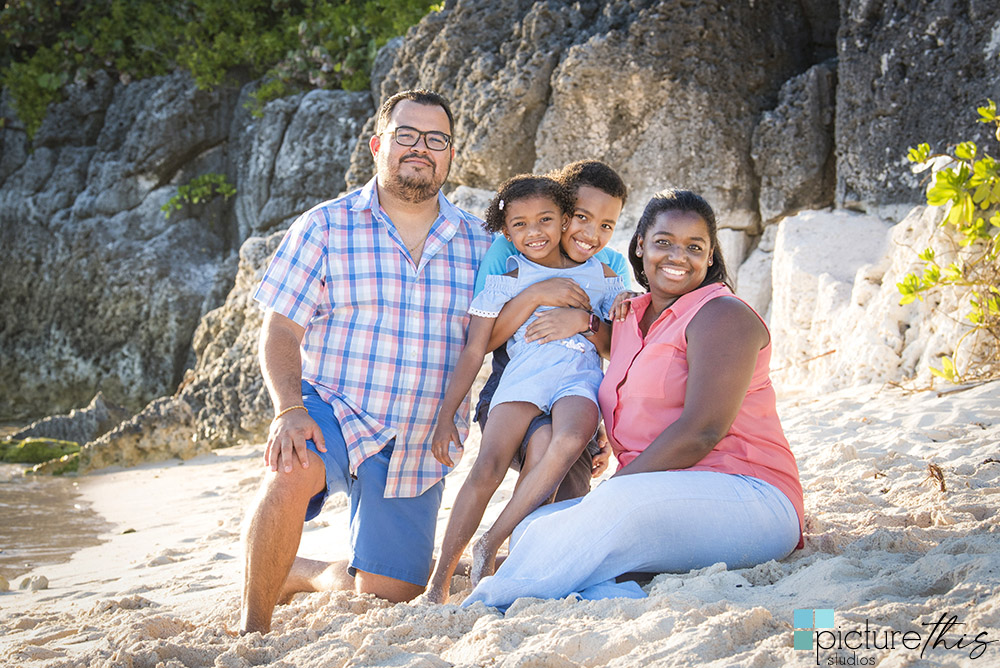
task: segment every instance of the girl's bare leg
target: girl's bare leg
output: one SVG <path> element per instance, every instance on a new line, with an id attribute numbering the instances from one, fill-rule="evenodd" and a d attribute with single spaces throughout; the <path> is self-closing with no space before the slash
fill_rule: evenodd
<path id="1" fill-rule="evenodd" d="M 576 460 L 596 430 L 599 417 L 598 409 L 594 402 L 584 397 L 572 396 L 560 399 L 552 407 L 552 438 L 541 459 L 521 480 L 512 497 L 494 524 L 476 543 L 473 549 L 473 563 L 470 577 L 474 586 L 482 578 L 492 574 L 497 550 L 513 531 L 517 524 L 552 495 L 570 467 Z"/>
<path id="2" fill-rule="evenodd" d="M 525 402 L 511 402 L 498 405 L 491 411 L 478 457 L 458 494 L 445 531 L 441 552 L 424 598 L 430 602 L 445 603 L 448 598 L 451 579 L 462 553 L 477 530 L 490 499 L 499 486 L 532 418 L 540 413 L 538 406 Z"/>

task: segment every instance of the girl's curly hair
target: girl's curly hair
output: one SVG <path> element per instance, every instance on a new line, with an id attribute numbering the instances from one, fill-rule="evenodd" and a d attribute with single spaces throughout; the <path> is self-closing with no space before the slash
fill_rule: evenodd
<path id="1" fill-rule="evenodd" d="M 551 198 L 563 214 L 572 212 L 575 204 L 573 193 L 565 186 L 559 182 L 549 177 L 526 174 L 511 177 L 501 185 L 486 211 L 484 227 L 489 232 L 498 233 L 503 230 L 505 223 L 506 208 L 512 201 L 538 196 Z"/>

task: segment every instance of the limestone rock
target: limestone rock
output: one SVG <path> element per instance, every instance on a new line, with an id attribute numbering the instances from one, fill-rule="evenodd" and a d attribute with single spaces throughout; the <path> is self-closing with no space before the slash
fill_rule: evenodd
<path id="1" fill-rule="evenodd" d="M 0 593 L 4 592 L 8 592 L 10 589 L 9 581 L 4 577 L 0 574 Z"/>
<path id="2" fill-rule="evenodd" d="M 483 219 L 490 202 L 495 194 L 495 190 L 491 190 L 476 188 L 465 186 L 460 186 L 447 195 L 449 200 L 460 208 L 482 219 Z"/>
<path id="3" fill-rule="evenodd" d="M 929 365 L 940 367 L 938 356 L 955 354 L 954 345 L 969 326 L 959 319 L 941 315 L 961 311 L 967 301 L 953 291 L 930 292 L 924 300 L 901 306 L 897 285 L 909 271 L 923 271 L 916 252 L 930 243 L 941 258 L 954 251 L 956 243 L 947 230 L 937 227 L 945 213 L 939 208 L 917 207 L 901 222 L 893 226 L 881 219 L 844 212 L 806 212 L 784 220 L 780 225 L 774 253 L 771 328 L 774 342 L 773 377 L 779 388 L 823 391 L 869 382 L 899 381 L 914 378 L 923 383 L 930 381 Z M 960 354 L 959 364 L 968 358 Z"/>
<path id="4" fill-rule="evenodd" d="M 781 89 L 778 106 L 773 110 L 764 113 L 753 134 L 752 156 L 755 170 L 760 179 L 759 206 L 762 222 L 766 224 L 805 209 L 816 209 L 832 205 L 834 197 L 835 173 L 833 155 L 833 134 L 836 76 L 834 63 L 822 63 L 788 81 Z"/>
<path id="5" fill-rule="evenodd" d="M 173 397 L 165 397 L 153 401 L 134 417 L 96 440 L 84 446 L 79 453 L 79 472 L 84 473 L 88 471 L 113 465 L 126 467 L 149 461 L 162 461 L 175 457 L 187 459 L 209 451 L 207 446 L 193 442 L 192 437 L 194 416 L 188 404 Z"/>
<path id="6" fill-rule="evenodd" d="M 778 89 L 792 74 L 805 69 L 807 36 L 798 6 L 775 2 L 740 3 L 704 2 L 688 7 L 672 2 L 643 7 L 620 28 L 595 35 L 568 50 L 552 77 L 552 98 L 538 130 L 536 171 L 556 168 L 573 159 L 596 155 L 619 170 L 632 192 L 622 219 L 635 220 L 651 194 L 668 187 L 686 187 L 702 194 L 715 208 L 722 228 L 753 229 L 758 224 L 754 176 L 747 147 L 759 113 L 774 106 Z"/>
<path id="7" fill-rule="evenodd" d="M 250 147 L 249 155 L 238 163 L 238 188 L 235 205 L 239 240 L 287 226 L 296 216 L 320 202 L 334 198 L 343 191 L 345 172 L 364 123 L 375 111 L 367 92 L 315 90 L 308 93 L 272 101 L 265 106 L 262 119 L 247 118 L 245 127 L 239 131 L 239 142 Z"/>
<path id="8" fill-rule="evenodd" d="M 836 122 L 837 185 L 836 196 L 838 206 L 878 211 L 896 221 L 915 205 L 924 203 L 918 177 L 911 174 L 905 156 L 908 148 L 926 140 L 935 151 L 961 140 L 974 140 L 981 146 L 997 147 L 987 126 L 977 123 L 975 109 L 989 97 L 1000 97 L 1000 2 L 945 3 L 898 3 L 874 0 L 851 0 L 841 3 L 841 26 L 838 38 L 838 80 Z"/>
<path id="9" fill-rule="evenodd" d="M 771 274 L 774 245 L 778 230 L 778 225 L 771 225 L 766 228 L 756 247 L 749 256 L 738 268 L 736 272 L 736 293 L 761 315 L 765 320 L 769 320 L 769 312 L 772 294 L 772 281 Z"/>
<path id="10" fill-rule="evenodd" d="M 19 585 L 19 589 L 24 590 L 36 591 L 48 589 L 48 580 L 45 576 L 39 575 L 24 578 Z"/>
<path id="11" fill-rule="evenodd" d="M 67 414 L 48 417 L 33 423 L 27 427 L 11 435 L 9 439 L 18 440 L 33 437 L 48 438 L 74 442 L 82 445 L 95 439 L 119 424 L 131 415 L 127 410 L 107 401 L 102 393 L 98 392 L 87 406 L 81 409 L 74 409 Z"/>
<path id="12" fill-rule="evenodd" d="M 0 192 L 0 284 L 0 308 L 9 323 L 0 332 L 4 361 L 0 374 L 0 415 L 50 414 L 70 410 L 102 390 L 110 400 L 135 408 L 176 386 L 188 361 L 191 336 L 201 315 L 219 302 L 219 282 L 228 283 L 232 275 L 220 276 L 228 235 L 226 220 L 197 219 L 198 210 L 166 220 L 159 208 L 177 190 L 171 179 L 186 174 L 185 169 L 225 165 L 218 145 L 225 140 L 236 92 L 232 89 L 198 90 L 189 76 L 173 75 L 122 86 L 99 80 L 93 88 L 72 88 L 67 100 L 52 109 L 25 161 L 7 177 Z"/>
<path id="13" fill-rule="evenodd" d="M 404 38 L 400 36 L 389 40 L 377 53 L 373 63 L 370 75 L 370 87 L 372 102 L 376 113 L 384 98 L 396 91 L 389 92 L 387 96 L 382 93 L 382 83 L 394 64 L 398 51 L 404 42 Z"/>
<path id="14" fill-rule="evenodd" d="M 382 97 L 403 89 L 419 87 L 435 90 L 449 99 L 455 118 L 454 130 L 456 153 L 450 177 L 451 182 L 481 188 L 494 188 L 503 180 L 517 173 L 531 171 L 535 161 L 535 132 L 549 99 L 549 79 L 566 45 L 587 36 L 600 14 L 600 3 L 567 3 L 555 0 L 460 0 L 426 16 L 407 36 L 380 88 Z M 373 164 L 366 142 L 357 143 L 347 178 L 348 188 L 356 187 L 372 176 Z M 365 141 L 374 129 L 373 121 L 362 130 Z"/>
<path id="15" fill-rule="evenodd" d="M 265 440 L 273 411 L 259 368 L 257 348 L 263 312 L 251 297 L 284 234 L 283 230 L 264 238 L 253 237 L 242 244 L 235 284 L 222 306 L 205 315 L 194 334 L 193 347 L 198 362 L 189 370 L 175 395 L 153 401 L 130 421 L 83 448 L 80 454 L 80 472 L 117 464 L 125 466 L 177 457 L 186 458 L 239 441 Z"/>
<path id="16" fill-rule="evenodd" d="M 193 345 L 198 361 L 194 369 L 188 373 L 177 397 L 190 405 L 195 416 L 194 439 L 215 448 L 242 440 L 265 440 L 273 412 L 271 402 L 263 382 L 258 361 L 257 348 L 263 312 L 252 297 L 269 262 L 284 235 L 284 230 L 262 237 L 251 237 L 240 248 L 240 261 L 235 283 L 223 306 L 208 313 L 203 319 L 195 333 Z"/>
<path id="17" fill-rule="evenodd" d="M 651 193 L 673 185 L 696 188 L 718 209 L 723 228 L 754 228 L 758 218 L 748 146 L 759 112 L 773 107 L 782 82 L 809 66 L 810 29 L 798 5 L 767 1 L 752 3 L 702 2 L 692 6 L 681 2 L 635 2 L 575 3 L 514 1 L 461 0 L 426 18 L 408 34 L 381 89 L 384 94 L 416 86 L 435 89 L 450 98 L 456 118 L 456 156 L 450 177 L 453 183 L 489 189 L 518 172 L 547 171 L 579 158 L 600 157 L 618 169 L 633 190 L 623 218 L 635 220 Z M 355 188 L 372 174 L 372 159 L 359 141 L 346 179 Z M 366 140 L 375 127 L 370 120 L 361 133 Z"/>

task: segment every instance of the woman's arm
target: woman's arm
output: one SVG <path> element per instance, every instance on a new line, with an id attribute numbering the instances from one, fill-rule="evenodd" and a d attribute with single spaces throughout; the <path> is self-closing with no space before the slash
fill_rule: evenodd
<path id="1" fill-rule="evenodd" d="M 749 387 L 759 351 L 768 344 L 767 330 L 751 309 L 735 298 L 723 297 L 712 300 L 703 306 L 686 329 L 688 374 L 683 412 L 679 419 L 665 429 L 642 453 L 615 475 L 688 468 L 696 464 L 708 454 L 727 433 L 736 417 Z"/>
<path id="2" fill-rule="evenodd" d="M 448 466 L 455 466 L 448 452 L 450 441 L 461 450 L 463 445 L 454 422 L 455 415 L 465 397 L 469 392 L 485 358 L 487 342 L 494 325 L 494 319 L 477 316 L 472 316 L 467 333 L 467 340 L 456 365 L 450 376 L 444 396 L 440 404 L 435 428 L 432 439 L 432 452 L 438 461 Z"/>

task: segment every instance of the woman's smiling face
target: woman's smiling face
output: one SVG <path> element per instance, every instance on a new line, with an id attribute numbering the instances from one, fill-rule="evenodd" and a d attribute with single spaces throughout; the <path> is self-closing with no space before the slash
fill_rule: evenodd
<path id="1" fill-rule="evenodd" d="M 639 239 L 637 249 L 641 254 L 645 274 L 654 297 L 671 301 L 700 287 L 706 276 L 712 261 L 712 253 L 708 223 L 695 212 L 670 210 L 659 213 L 643 238 Z"/>

